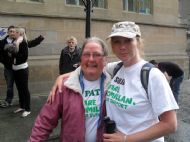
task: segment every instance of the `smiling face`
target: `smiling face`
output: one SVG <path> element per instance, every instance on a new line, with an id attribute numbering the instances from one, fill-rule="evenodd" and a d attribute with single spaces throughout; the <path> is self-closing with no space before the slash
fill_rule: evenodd
<path id="1" fill-rule="evenodd" d="M 141 57 L 140 58 L 139 44 L 137 40 L 137 38 L 129 38 L 118 36 L 116 36 L 111 38 L 111 44 L 113 52 L 121 61 L 123 61 L 125 66 L 129 66 L 134 64 L 138 62 L 139 61 Z"/>
<path id="2" fill-rule="evenodd" d="M 81 57 L 81 68 L 83 72 L 85 79 L 90 80 L 96 80 L 101 76 L 103 69 L 106 57 L 104 55 L 102 47 L 99 43 L 92 41 L 85 44 Z"/>

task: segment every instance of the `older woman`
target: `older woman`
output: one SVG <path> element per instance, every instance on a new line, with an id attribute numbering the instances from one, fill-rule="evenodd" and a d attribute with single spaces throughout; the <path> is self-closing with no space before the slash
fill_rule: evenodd
<path id="1" fill-rule="evenodd" d="M 99 142 L 103 141 L 102 119 L 105 114 L 105 100 L 104 91 L 107 84 L 110 79 L 111 79 L 108 74 L 103 73 L 103 69 L 107 54 L 106 46 L 102 40 L 95 37 L 93 37 L 86 40 L 82 46 L 81 63 L 81 68 L 78 73 L 78 71 L 74 71 L 72 75 L 67 79 L 63 83 L 61 89 L 63 93 L 56 92 L 55 100 L 51 105 L 47 103 L 45 104 L 37 118 L 33 128 L 32 133 L 29 140 L 30 142 L 43 141 L 47 140 L 48 136 L 57 125 L 60 118 L 61 120 L 61 128 L 60 141 L 65 142 L 85 142 L 83 141 L 92 142 Z"/>

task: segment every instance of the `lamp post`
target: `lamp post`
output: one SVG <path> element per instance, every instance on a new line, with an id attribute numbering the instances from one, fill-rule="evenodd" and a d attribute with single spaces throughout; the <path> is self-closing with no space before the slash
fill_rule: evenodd
<path id="1" fill-rule="evenodd" d="M 95 0 L 94 1 L 93 5 L 92 2 L 92 0 L 82 0 L 83 3 L 85 7 L 86 17 L 86 22 L 85 35 L 86 39 L 87 38 L 91 36 L 91 16 L 92 8 L 95 2 Z"/>

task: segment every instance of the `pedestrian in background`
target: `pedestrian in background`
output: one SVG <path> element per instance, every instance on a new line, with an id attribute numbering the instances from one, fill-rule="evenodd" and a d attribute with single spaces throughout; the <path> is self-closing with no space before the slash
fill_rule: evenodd
<path id="1" fill-rule="evenodd" d="M 79 66 L 80 62 L 80 49 L 77 45 L 77 39 L 74 37 L 72 36 L 67 39 L 67 46 L 63 49 L 62 49 L 59 62 L 59 71 L 60 75 L 66 73 L 73 71 Z"/>
<path id="2" fill-rule="evenodd" d="M 7 45 L 12 44 L 15 40 L 15 31 L 16 27 L 14 26 L 9 26 L 7 32 L 8 35 L 4 38 L 5 39 L 0 40 L 0 58 L 1 62 L 4 66 L 4 75 L 6 82 L 7 89 L 6 93 L 6 97 L 5 100 L 0 102 L 0 107 L 6 108 L 7 107 L 12 106 L 13 103 L 12 102 L 14 95 L 14 83 L 15 79 L 14 78 L 12 66 L 13 62 L 13 58 L 10 53 L 8 49 L 9 48 L 6 48 Z M 45 38 L 41 35 L 36 38 L 32 40 L 28 41 L 28 48 L 31 48 L 36 46 L 40 44 L 44 39 Z M 12 48 L 13 50 L 15 49 L 13 48 Z"/>
<path id="3" fill-rule="evenodd" d="M 100 39 L 96 37 L 90 37 L 92 38 L 86 39 L 82 47 L 81 62 L 81 69 L 75 70 L 71 76 L 62 82 L 62 93 L 56 92 L 55 99 L 51 106 L 48 102 L 45 104 L 39 114 L 34 124 L 31 135 L 28 141 L 31 142 L 35 142 L 46 141 L 49 135 L 52 131 L 57 125 L 60 118 L 61 120 L 61 125 L 60 142 L 103 142 L 103 127 L 102 120 L 105 115 L 105 89 L 111 77 L 107 74 L 102 71 L 104 67 L 107 54 L 107 48 L 105 43 Z"/>
<path id="4" fill-rule="evenodd" d="M 176 63 L 170 62 L 160 62 L 158 63 L 154 60 L 150 60 L 152 61 L 148 61 L 153 64 L 161 70 L 165 75 L 168 80 L 174 96 L 176 101 L 178 102 L 179 101 L 179 97 L 181 85 L 184 77 L 184 72 Z"/>
<path id="5" fill-rule="evenodd" d="M 1 55 L 0 55 L 2 60 L 1 62 L 4 66 L 4 75 L 7 87 L 7 89 L 5 101 L 2 101 L 0 104 L 1 107 L 5 107 L 13 105 L 12 104 L 12 100 L 14 95 L 13 94 L 13 89 L 14 79 L 13 72 L 12 68 L 13 58 L 9 56 L 9 54 L 7 50 L 4 50 L 5 45 L 10 44 L 12 44 L 14 42 L 15 32 L 15 27 L 13 26 L 9 26 L 7 32 L 8 35 L 4 38 L 5 39 L 0 40 L 0 49 Z"/>
<path id="6" fill-rule="evenodd" d="M 24 117 L 28 116 L 31 112 L 30 103 L 30 94 L 28 86 L 28 79 L 29 73 L 27 60 L 28 58 L 28 47 L 27 40 L 25 32 L 25 29 L 21 28 L 16 28 L 15 39 L 15 40 L 20 39 L 20 37 L 21 35 L 23 39 L 19 45 L 18 51 L 17 49 L 16 52 L 12 53 L 13 59 L 13 64 L 12 69 L 13 67 L 13 72 L 15 79 L 16 86 L 18 91 L 19 99 L 19 104 L 20 108 L 19 108 L 13 112 L 16 113 L 23 112 L 21 116 Z"/>

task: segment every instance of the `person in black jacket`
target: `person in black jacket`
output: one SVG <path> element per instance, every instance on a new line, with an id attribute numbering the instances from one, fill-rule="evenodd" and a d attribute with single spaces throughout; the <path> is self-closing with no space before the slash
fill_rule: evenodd
<path id="1" fill-rule="evenodd" d="M 73 71 L 79 66 L 80 58 L 80 52 L 81 52 L 79 47 L 77 45 L 77 39 L 75 37 L 71 36 L 72 37 L 68 38 L 67 42 L 67 46 L 63 49 L 62 49 L 59 62 L 59 71 L 60 75 L 66 73 Z"/>
<path id="2" fill-rule="evenodd" d="M 14 111 L 14 113 L 23 112 L 21 116 L 24 117 L 28 116 L 31 112 L 30 105 L 30 94 L 28 86 L 28 79 L 29 73 L 27 60 L 28 58 L 28 50 L 27 39 L 25 33 L 25 29 L 21 28 L 16 28 L 15 39 L 15 40 L 13 43 L 14 48 L 19 48 L 16 50 L 14 50 L 11 54 L 13 58 L 13 63 L 12 67 L 13 71 L 13 74 L 15 78 L 15 83 L 18 91 L 19 99 L 19 105 L 21 107 Z M 20 40 L 19 42 L 19 44 L 18 45 L 17 41 Z M 17 44 L 15 47 L 14 44 L 17 43 Z M 22 38 L 20 38 L 21 36 Z M 23 39 L 21 40 L 19 39 Z"/>
<path id="3" fill-rule="evenodd" d="M 151 60 L 150 63 L 154 64 L 157 67 L 164 73 L 166 77 L 169 81 L 170 85 L 171 88 L 175 98 L 178 103 L 178 98 L 180 91 L 180 87 L 184 77 L 184 71 L 176 64 L 172 62 L 161 62 L 157 63 L 155 60 Z"/>
<path id="4" fill-rule="evenodd" d="M 0 40 L 0 61 L 4 66 L 4 75 L 6 82 L 7 88 L 7 92 L 5 100 L 0 102 L 0 107 L 8 107 L 12 105 L 12 101 L 14 96 L 14 77 L 12 67 L 13 62 L 13 58 L 9 52 L 8 50 L 10 49 L 6 48 L 5 49 L 6 45 L 13 43 L 15 39 L 15 26 L 9 26 L 8 29 L 7 34 L 8 34 L 4 39 Z M 44 39 L 45 38 L 41 35 L 34 39 L 35 40 L 28 41 L 28 48 L 31 48 L 36 46 L 40 44 Z"/>

